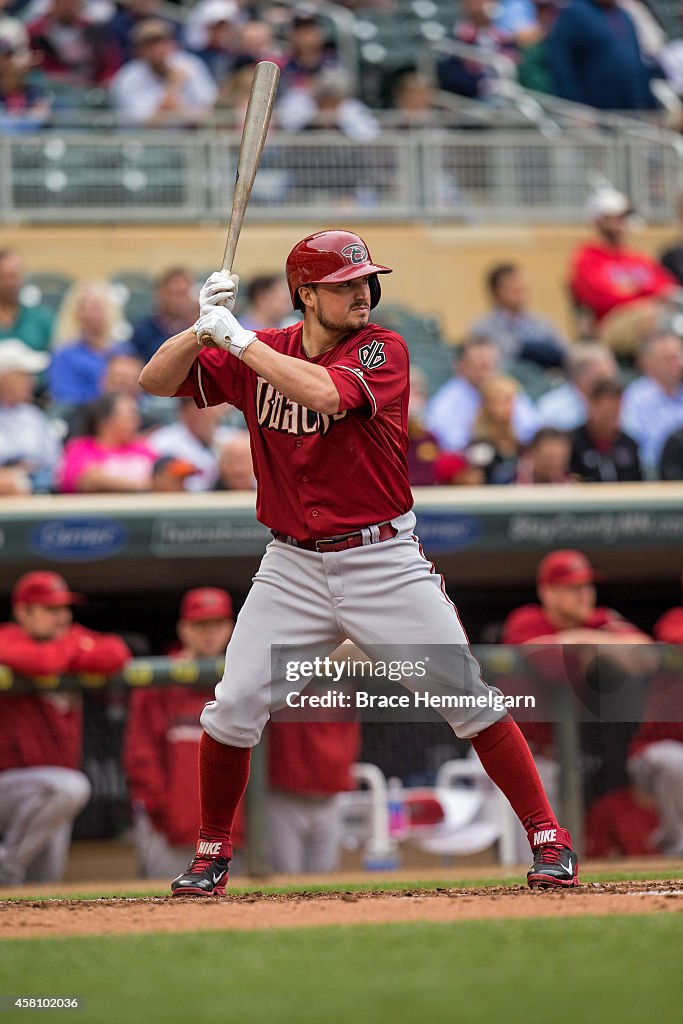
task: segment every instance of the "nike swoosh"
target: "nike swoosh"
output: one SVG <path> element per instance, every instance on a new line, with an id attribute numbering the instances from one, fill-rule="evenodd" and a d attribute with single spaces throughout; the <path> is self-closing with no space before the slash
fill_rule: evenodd
<path id="1" fill-rule="evenodd" d="M 224 872 L 221 872 L 217 874 L 214 874 L 213 879 L 213 883 L 214 885 L 221 880 L 224 876 Z"/>

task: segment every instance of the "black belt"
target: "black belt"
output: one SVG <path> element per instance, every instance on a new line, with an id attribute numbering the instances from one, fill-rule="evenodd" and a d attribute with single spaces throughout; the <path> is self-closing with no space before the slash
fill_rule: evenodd
<path id="1" fill-rule="evenodd" d="M 274 530 L 271 531 L 275 539 L 281 542 L 307 550 L 315 551 L 320 553 L 340 551 L 361 546 L 379 543 L 391 539 L 397 535 L 398 531 L 389 521 L 376 526 L 368 527 L 348 534 L 316 540 L 299 540 Z"/>

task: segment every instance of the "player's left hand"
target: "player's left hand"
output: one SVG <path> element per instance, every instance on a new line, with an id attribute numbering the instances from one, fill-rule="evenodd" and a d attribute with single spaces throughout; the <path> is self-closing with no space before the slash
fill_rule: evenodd
<path id="1" fill-rule="evenodd" d="M 243 358 L 244 352 L 257 338 L 255 332 L 244 329 L 230 311 L 220 306 L 209 306 L 196 322 L 192 329 L 196 336 L 200 345 L 224 349 L 238 358 Z"/>
<path id="2" fill-rule="evenodd" d="M 222 270 L 211 274 L 200 290 L 199 301 L 201 315 L 218 305 L 232 311 L 234 308 L 238 291 L 239 275 Z"/>

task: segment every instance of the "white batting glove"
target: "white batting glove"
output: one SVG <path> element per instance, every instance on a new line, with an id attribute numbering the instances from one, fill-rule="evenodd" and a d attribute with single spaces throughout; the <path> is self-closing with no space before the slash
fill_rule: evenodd
<path id="1" fill-rule="evenodd" d="M 209 347 L 217 347 L 228 351 L 239 359 L 243 358 L 244 352 L 257 338 L 254 332 L 244 329 L 230 311 L 220 306 L 210 306 L 199 318 L 192 329 L 197 337 L 199 344 Z"/>
<path id="2" fill-rule="evenodd" d="M 239 276 L 222 270 L 211 274 L 202 287 L 199 296 L 200 314 L 206 313 L 209 309 L 220 306 L 232 311 L 234 308 L 238 290 Z"/>

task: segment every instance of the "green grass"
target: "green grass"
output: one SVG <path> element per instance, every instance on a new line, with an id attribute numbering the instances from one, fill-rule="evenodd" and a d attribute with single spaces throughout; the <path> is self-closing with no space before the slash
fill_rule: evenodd
<path id="1" fill-rule="evenodd" d="M 11 995 L 78 995 L 86 1007 L 69 1020 L 98 1023 L 182 1024 L 380 1024 L 528 1024 L 532 1019 L 548 1024 L 600 1024 L 616 1020 L 620 1024 L 671 1023 L 680 1021 L 683 914 L 568 918 L 566 919 L 466 921 L 452 924 L 422 923 L 247 932 L 222 932 L 5 941 L 0 943 L 0 993 Z M 1 1014 L 6 1023 L 36 1018 L 26 1010 Z"/>
<path id="2" fill-rule="evenodd" d="M 358 883 L 343 883 L 338 882 L 307 884 L 294 883 L 276 886 L 256 883 L 230 885 L 230 892 L 236 894 L 260 893 L 280 894 L 370 891 L 414 891 L 437 888 L 478 888 L 484 886 L 514 886 L 526 883 L 523 871 L 518 875 L 502 878 L 470 877 L 462 879 L 454 878 L 410 881 L 389 879 L 381 877 Z M 60 898 L 93 900 L 111 897 L 136 898 L 152 897 L 158 895 L 169 895 L 169 886 L 160 886 L 159 890 L 115 889 L 107 892 L 99 891 L 88 891 L 49 895 L 33 895 L 30 891 L 2 898 L 12 901 L 59 899 Z M 678 870 L 637 871 L 581 872 L 581 882 L 658 881 L 682 881 L 683 873 L 679 865 Z"/>

